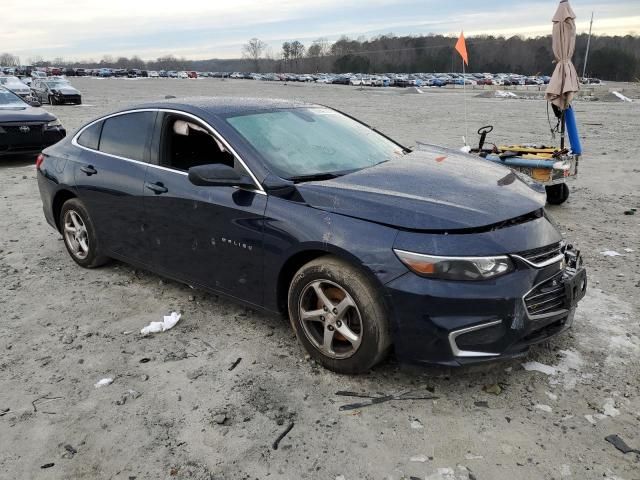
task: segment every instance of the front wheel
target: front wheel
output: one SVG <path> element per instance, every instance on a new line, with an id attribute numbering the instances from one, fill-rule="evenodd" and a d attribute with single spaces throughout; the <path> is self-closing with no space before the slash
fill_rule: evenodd
<path id="1" fill-rule="evenodd" d="M 338 373 L 351 374 L 364 373 L 382 360 L 388 351 L 391 343 L 387 318 L 387 312 L 379 292 L 364 274 L 344 261 L 332 256 L 324 256 L 308 263 L 297 272 L 289 288 L 288 304 L 290 318 L 298 339 L 313 358 L 327 368 Z"/>
<path id="2" fill-rule="evenodd" d="M 79 199 L 74 198 L 65 202 L 61 209 L 60 218 L 60 225 L 65 245 L 69 254 L 76 263 L 85 268 L 93 268 L 101 265 L 107 262 L 108 258 L 98 254 L 98 243 L 94 226 L 84 205 Z"/>
<path id="3" fill-rule="evenodd" d="M 553 185 L 545 187 L 547 195 L 547 202 L 553 205 L 560 205 L 564 203 L 569 197 L 570 193 L 569 187 L 564 183 L 560 183 L 562 184 Z"/>

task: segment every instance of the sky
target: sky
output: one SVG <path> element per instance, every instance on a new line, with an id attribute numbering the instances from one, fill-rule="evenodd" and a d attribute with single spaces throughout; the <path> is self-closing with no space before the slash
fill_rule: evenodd
<path id="1" fill-rule="evenodd" d="M 466 35 L 483 34 L 536 36 L 550 33 L 552 17 L 558 0 L 310 0 L 69 0 L 1 0 L 0 5 L 0 52 L 8 52 L 19 56 L 23 62 L 37 55 L 49 59 L 60 57 L 69 60 L 98 60 L 105 55 L 118 56 L 138 55 L 146 60 L 169 54 L 194 59 L 225 58 L 240 58 L 243 43 L 254 36 L 268 44 L 273 54 L 279 53 L 283 41 L 299 40 L 307 46 L 321 36 L 333 42 L 343 35 L 354 38 L 393 33 L 397 35 L 438 33 L 443 34 L 458 34 L 463 29 Z M 640 34 L 640 0 L 576 0 L 571 3 L 577 15 L 577 33 L 588 32 L 591 11 L 595 12 L 594 34 Z"/>

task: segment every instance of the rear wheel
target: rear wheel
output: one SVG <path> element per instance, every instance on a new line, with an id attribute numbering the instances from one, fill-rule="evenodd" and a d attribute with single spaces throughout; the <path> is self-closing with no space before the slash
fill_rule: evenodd
<path id="1" fill-rule="evenodd" d="M 558 205 L 562 204 L 569 198 L 570 192 L 569 187 L 564 183 L 560 183 L 562 184 L 553 185 L 545 187 L 547 195 L 547 202 L 553 205 Z"/>
<path id="2" fill-rule="evenodd" d="M 290 286 L 288 303 L 290 318 L 298 339 L 313 358 L 327 368 L 339 373 L 353 374 L 366 372 L 383 359 L 391 344 L 386 311 L 381 297 L 367 277 L 358 270 L 347 263 L 335 257 L 325 256 L 308 263 L 297 272 Z"/>
<path id="3" fill-rule="evenodd" d="M 63 204 L 60 215 L 60 222 L 61 230 L 66 248 L 73 260 L 81 266 L 87 268 L 93 268 L 102 265 L 108 261 L 108 257 L 103 256 L 98 254 L 98 244 L 95 229 L 87 211 L 81 201 L 76 198 L 72 198 Z"/>

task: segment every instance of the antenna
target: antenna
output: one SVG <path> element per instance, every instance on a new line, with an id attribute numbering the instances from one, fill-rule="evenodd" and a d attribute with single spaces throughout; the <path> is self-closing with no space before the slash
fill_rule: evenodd
<path id="1" fill-rule="evenodd" d="M 592 32 L 592 29 L 594 14 L 592 11 L 590 26 L 588 40 L 586 50 L 584 63 L 583 68 L 583 74 L 582 79 L 586 78 L 586 72 L 589 53 L 590 48 L 590 44 Z"/>

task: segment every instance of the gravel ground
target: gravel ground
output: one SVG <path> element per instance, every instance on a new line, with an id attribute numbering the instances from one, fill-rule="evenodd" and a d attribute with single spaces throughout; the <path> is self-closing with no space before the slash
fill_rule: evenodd
<path id="1" fill-rule="evenodd" d="M 286 322 L 116 262 L 95 270 L 81 270 L 68 256 L 59 235 L 43 219 L 32 159 L 3 159 L 0 168 L 0 479 L 134 478 L 261 479 L 516 479 L 640 479 L 640 454 L 619 452 L 603 438 L 618 433 L 631 447 L 640 448 L 640 267 L 640 216 L 626 216 L 623 211 L 640 206 L 639 103 L 575 102 L 586 151 L 579 178 L 571 184 L 571 199 L 562 207 L 549 207 L 568 239 L 581 248 L 589 270 L 590 290 L 577 311 L 574 329 L 568 334 L 533 349 L 526 359 L 464 369 L 419 368 L 399 365 L 392 358 L 366 376 L 348 377 L 333 374 L 308 361 Z M 122 80 L 77 79 L 72 82 L 83 92 L 84 106 L 44 107 L 58 115 L 70 132 L 96 116 L 130 104 L 171 95 L 232 95 L 295 98 L 330 105 L 360 118 L 410 146 L 417 140 L 459 147 L 464 134 L 463 97 L 460 91 L 428 90 L 420 96 L 397 89 L 360 90 L 348 87 L 225 80 Z M 495 124 L 494 141 L 550 142 L 544 101 L 487 99 L 468 95 L 469 132 L 485 124 Z M 338 390 L 391 393 L 410 389 L 439 399 L 395 401 L 349 412 L 338 411 L 347 400 L 334 395 Z M 171 331 L 142 338 L 138 330 L 174 310 L 183 312 L 183 320 Z M 522 361 L 536 361 L 555 368 L 553 375 L 523 369 Z M 293 422 L 293 427 L 275 451 L 271 444 Z M 96 389 L 93 384 L 105 377 L 115 378 L 111 385 Z M 604 250 L 616 250 L 625 256 L 604 257 Z"/>

